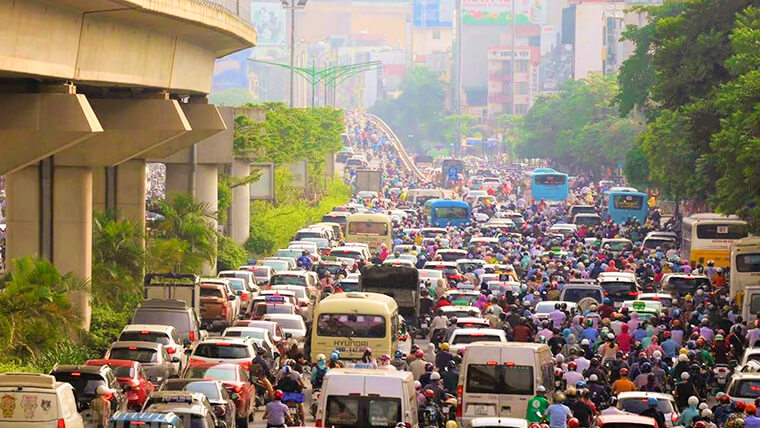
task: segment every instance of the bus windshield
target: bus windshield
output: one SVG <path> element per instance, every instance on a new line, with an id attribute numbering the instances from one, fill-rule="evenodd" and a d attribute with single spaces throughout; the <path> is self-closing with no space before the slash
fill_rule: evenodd
<path id="1" fill-rule="evenodd" d="M 535 183 L 538 185 L 558 185 L 565 184 L 567 179 L 566 175 L 558 174 L 554 175 L 548 174 L 544 174 L 540 175 L 535 175 Z"/>
<path id="2" fill-rule="evenodd" d="M 614 194 L 613 197 L 613 205 L 615 209 L 632 210 L 640 210 L 644 203 L 644 197 L 639 195 L 621 194 Z"/>
<path id="3" fill-rule="evenodd" d="M 697 239 L 716 239 L 737 240 L 747 236 L 747 227 L 743 224 L 704 224 L 700 225 L 697 225 Z"/>
<path id="4" fill-rule="evenodd" d="M 338 337 L 384 338 L 386 335 L 386 321 L 384 317 L 379 315 L 353 314 L 343 314 L 331 313 L 329 314 L 321 314 L 318 319 L 317 332 L 318 336 Z"/>
<path id="5" fill-rule="evenodd" d="M 436 207 L 434 210 L 434 216 L 440 218 L 444 218 L 465 219 L 469 217 L 467 209 L 463 207 Z"/>
<path id="6" fill-rule="evenodd" d="M 348 228 L 348 233 L 354 235 L 361 235 L 384 236 L 388 234 L 388 227 L 387 223 L 375 222 L 350 222 Z"/>

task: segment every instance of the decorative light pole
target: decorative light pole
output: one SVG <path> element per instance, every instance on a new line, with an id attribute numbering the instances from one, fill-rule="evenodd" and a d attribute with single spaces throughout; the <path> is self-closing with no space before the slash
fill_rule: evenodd
<path id="1" fill-rule="evenodd" d="M 295 55 L 295 10 L 304 8 L 308 0 L 280 0 L 284 8 L 290 11 L 290 66 L 289 64 L 290 72 L 290 79 L 289 84 L 290 88 L 289 93 L 289 106 L 294 108 L 295 94 L 295 81 L 294 77 Z"/>

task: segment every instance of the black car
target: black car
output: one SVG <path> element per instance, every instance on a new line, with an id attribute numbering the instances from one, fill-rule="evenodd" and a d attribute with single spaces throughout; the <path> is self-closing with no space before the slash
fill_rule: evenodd
<path id="1" fill-rule="evenodd" d="M 161 391 L 180 391 L 197 392 L 206 396 L 218 420 L 225 421 L 228 427 L 233 426 L 233 422 L 236 414 L 236 406 L 229 394 L 220 381 L 208 381 L 189 379 L 170 379 L 162 386 Z"/>
<path id="2" fill-rule="evenodd" d="M 111 397 L 112 411 L 125 411 L 127 407 L 127 398 L 122 389 L 113 370 L 108 366 L 70 365 L 55 365 L 50 373 L 57 381 L 72 384 L 79 413 L 89 409 L 90 403 L 96 396 L 96 390 L 98 386 L 104 385 L 113 391 L 113 399 Z"/>

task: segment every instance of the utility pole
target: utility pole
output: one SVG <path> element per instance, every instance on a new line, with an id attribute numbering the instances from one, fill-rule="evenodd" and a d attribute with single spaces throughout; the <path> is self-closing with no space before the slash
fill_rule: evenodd
<path id="1" fill-rule="evenodd" d="M 304 8 L 308 0 L 280 0 L 284 8 L 290 11 L 290 62 L 289 60 L 290 67 L 289 74 L 290 72 L 289 81 L 289 107 L 294 107 L 295 99 L 295 10 Z"/>
<path id="2" fill-rule="evenodd" d="M 512 16 L 512 24 L 511 28 L 512 32 L 512 57 L 511 88 L 512 95 L 511 96 L 511 112 L 513 115 L 516 114 L 516 83 L 515 81 L 517 60 L 516 49 L 516 0 L 511 0 Z"/>
<path id="3" fill-rule="evenodd" d="M 456 0 L 456 12 L 457 20 L 456 24 L 457 56 L 457 61 L 456 65 L 457 69 L 456 85 L 457 99 L 456 109 L 457 115 L 461 116 L 463 113 L 463 83 L 462 50 L 462 0 Z M 457 135 L 457 140 L 451 152 L 456 152 L 457 146 L 461 146 L 462 134 L 462 125 L 460 120 Z"/>

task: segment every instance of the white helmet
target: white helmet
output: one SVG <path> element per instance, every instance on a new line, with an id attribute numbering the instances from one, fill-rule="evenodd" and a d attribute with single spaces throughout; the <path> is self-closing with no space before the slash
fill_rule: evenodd
<path id="1" fill-rule="evenodd" d="M 595 374 L 591 374 L 589 377 L 589 381 L 595 382 L 598 381 L 598 376 Z"/>
<path id="2" fill-rule="evenodd" d="M 543 385 L 539 385 L 536 390 L 536 391 L 541 393 L 546 392 L 546 388 Z"/>
<path id="3" fill-rule="evenodd" d="M 441 379 L 441 377 L 439 373 L 434 371 L 435 372 L 432 372 L 430 376 L 430 380 L 435 381 L 437 381 Z"/>
<path id="4" fill-rule="evenodd" d="M 690 396 L 687 402 L 689 406 L 691 406 L 696 407 L 699 403 L 699 399 L 695 396 Z"/>
<path id="5" fill-rule="evenodd" d="M 684 380 L 688 380 L 690 376 L 688 372 L 683 372 L 681 375 L 681 379 Z"/>

